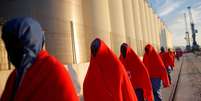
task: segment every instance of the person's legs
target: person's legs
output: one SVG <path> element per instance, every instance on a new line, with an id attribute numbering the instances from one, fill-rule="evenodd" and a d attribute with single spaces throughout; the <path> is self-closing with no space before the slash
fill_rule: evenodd
<path id="1" fill-rule="evenodd" d="M 170 76 L 171 72 L 171 68 L 170 66 L 167 70 L 166 68 L 167 71 L 170 84 L 171 84 L 171 74 Z"/>
<path id="2" fill-rule="evenodd" d="M 154 97 L 154 101 L 162 101 L 161 90 L 160 92 L 161 83 L 161 79 L 159 78 L 151 78 L 151 80 L 153 91 Z"/>
<path id="3" fill-rule="evenodd" d="M 171 80 L 171 76 L 169 72 L 168 75 L 168 76 L 170 84 L 172 84 Z"/>
<path id="4" fill-rule="evenodd" d="M 143 90 L 144 89 L 138 88 L 134 90 L 136 91 L 135 92 L 138 99 L 138 101 L 144 101 Z"/>

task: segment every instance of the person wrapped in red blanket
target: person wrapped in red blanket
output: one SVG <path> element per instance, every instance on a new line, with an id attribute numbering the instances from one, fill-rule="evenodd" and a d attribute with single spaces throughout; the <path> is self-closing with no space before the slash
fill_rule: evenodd
<path id="1" fill-rule="evenodd" d="M 161 83 L 161 79 L 163 82 L 163 86 L 165 87 L 169 87 L 170 83 L 169 82 L 168 75 L 166 71 L 165 67 L 162 60 L 159 55 L 155 50 L 152 45 L 148 44 L 147 46 L 146 44 L 144 56 L 143 59 L 143 61 L 148 70 L 151 80 L 153 90 L 154 98 L 155 101 L 162 101 L 161 92 L 160 94 Z"/>
<path id="2" fill-rule="evenodd" d="M 166 70 L 168 74 L 168 77 L 171 85 L 171 75 L 170 75 L 173 68 L 172 66 L 172 62 L 173 62 L 171 54 L 168 52 L 166 52 L 164 47 L 161 47 L 161 52 L 159 54 L 165 66 Z"/>
<path id="3" fill-rule="evenodd" d="M 172 71 L 174 69 L 175 65 L 175 52 L 173 50 L 172 52 L 170 48 L 169 47 L 168 52 L 171 58 L 171 65 Z"/>
<path id="4" fill-rule="evenodd" d="M 137 101 L 137 99 L 134 91 L 132 87 L 132 85 L 130 81 L 123 65 L 120 61 L 115 55 L 106 45 L 104 42 L 97 38 L 92 42 L 91 49 L 91 55 L 90 64 L 84 81 L 83 88 L 84 101 Z"/>
<path id="5" fill-rule="evenodd" d="M 61 63 L 57 59 L 50 55 L 49 55 L 47 51 L 43 50 L 44 41 L 44 34 L 42 29 L 39 23 L 33 19 L 28 17 L 21 17 L 19 18 L 13 19 L 4 24 L 2 32 L 2 38 L 5 44 L 8 55 L 11 62 L 15 67 L 14 71 L 11 74 L 8 79 L 2 96 L 0 101 L 80 101 L 77 95 L 73 85 L 69 74 Z"/>
<path id="6" fill-rule="evenodd" d="M 123 43 L 120 48 L 121 52 L 120 59 L 121 61 L 124 65 L 127 71 L 131 81 L 133 87 L 138 98 L 138 101 L 154 101 L 152 90 L 152 88 L 150 79 L 147 68 L 146 68 L 144 64 L 133 50 L 125 43 Z M 139 89 L 141 92 L 143 93 L 139 93 Z"/>

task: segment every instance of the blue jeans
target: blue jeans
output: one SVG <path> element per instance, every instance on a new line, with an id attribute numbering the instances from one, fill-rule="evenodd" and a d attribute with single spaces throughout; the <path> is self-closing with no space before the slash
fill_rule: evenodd
<path id="1" fill-rule="evenodd" d="M 138 101 L 144 101 L 143 89 L 139 88 L 135 89 L 135 92 L 138 99 Z"/>
<path id="2" fill-rule="evenodd" d="M 151 78 L 152 87 L 154 96 L 154 101 L 162 101 L 161 90 L 160 92 L 161 84 L 161 79 L 159 78 Z"/>

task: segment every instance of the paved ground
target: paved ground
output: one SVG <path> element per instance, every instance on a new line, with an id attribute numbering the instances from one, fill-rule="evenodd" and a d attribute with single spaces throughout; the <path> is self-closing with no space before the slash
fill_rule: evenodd
<path id="1" fill-rule="evenodd" d="M 178 78 L 179 71 L 181 67 L 181 64 L 183 60 L 183 58 L 181 58 L 180 61 L 175 60 L 175 66 L 174 70 L 171 74 L 172 79 L 172 83 L 170 87 L 166 88 L 162 88 L 162 93 L 163 101 L 169 101 L 169 97 L 170 98 L 173 91 L 174 86 L 175 88 L 177 78 Z"/>
<path id="2" fill-rule="evenodd" d="M 176 94 L 175 99 L 174 101 L 201 101 L 201 57 L 196 57 L 195 55 L 191 54 L 187 54 L 184 58 L 184 62 L 182 66 L 181 76 L 179 81 L 177 90 Z"/>

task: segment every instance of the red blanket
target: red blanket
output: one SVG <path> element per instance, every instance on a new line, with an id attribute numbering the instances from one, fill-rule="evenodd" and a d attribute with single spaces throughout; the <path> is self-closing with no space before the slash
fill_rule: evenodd
<path id="1" fill-rule="evenodd" d="M 171 54 L 170 54 L 167 52 L 160 52 L 159 54 L 166 68 L 169 68 L 167 67 L 172 66 L 172 62 L 173 62 Z"/>
<path id="2" fill-rule="evenodd" d="M 131 83 L 128 77 L 124 68 L 124 67 L 119 60 L 111 50 L 105 45 L 103 41 L 101 41 L 99 49 L 95 57 L 91 56 L 90 64 L 85 78 L 83 87 L 84 87 L 83 91 L 84 95 L 84 101 L 137 101 L 137 99 Z"/>
<path id="3" fill-rule="evenodd" d="M 171 58 L 171 66 L 174 67 L 175 67 L 175 52 L 168 52 Z"/>
<path id="4" fill-rule="evenodd" d="M 143 61 L 147 68 L 150 76 L 150 78 L 160 78 L 163 82 L 164 87 L 168 87 L 170 85 L 167 72 L 166 71 L 165 67 L 162 60 L 159 55 L 155 50 L 149 43 L 145 48 L 147 49 L 147 50 L 144 55 L 143 60 Z"/>
<path id="5" fill-rule="evenodd" d="M 130 79 L 134 89 L 138 88 L 142 88 L 144 93 L 144 98 L 147 99 L 149 100 L 147 101 L 154 101 L 153 95 L 152 92 L 152 88 L 151 83 L 148 72 L 144 64 L 143 63 L 134 51 L 129 47 L 127 49 L 126 55 L 125 59 L 121 53 L 120 58 L 121 61 L 124 65 L 128 73 L 129 73 Z"/>
<path id="6" fill-rule="evenodd" d="M 23 78 L 14 98 L 14 101 L 77 101 L 79 100 L 77 96 L 69 74 L 68 73 L 65 69 L 64 66 L 53 57 L 48 55 L 49 54 L 45 51 L 41 51 L 37 57 L 36 60 L 32 66 L 28 69 Z M 11 74 L 7 82 L 6 87 L 2 96 L 1 101 L 9 101 L 10 98 L 12 93 L 14 83 L 16 76 L 16 70 L 14 70 Z"/>

